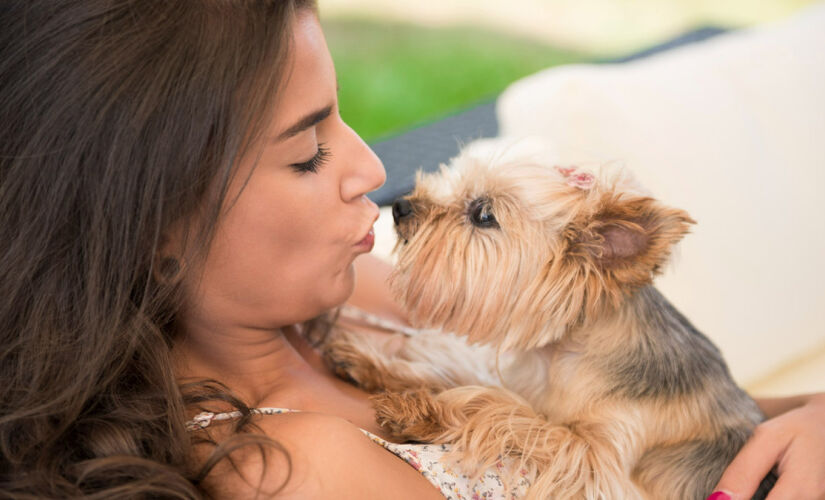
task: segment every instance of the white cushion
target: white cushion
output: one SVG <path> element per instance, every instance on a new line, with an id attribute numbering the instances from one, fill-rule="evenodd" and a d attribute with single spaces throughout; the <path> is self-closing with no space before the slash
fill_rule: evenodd
<path id="1" fill-rule="evenodd" d="M 782 23 L 734 32 L 634 62 L 615 65 L 577 65 L 550 69 L 516 82 L 499 98 L 498 110 L 502 136 L 540 135 L 549 141 L 563 163 L 620 161 L 625 164 L 658 199 L 688 211 L 699 222 L 683 242 L 676 263 L 656 282 L 670 300 L 719 345 L 739 382 L 754 385 L 825 345 L 825 208 L 825 4 L 819 4 Z M 821 389 L 825 388 L 825 372 L 815 383 Z"/>

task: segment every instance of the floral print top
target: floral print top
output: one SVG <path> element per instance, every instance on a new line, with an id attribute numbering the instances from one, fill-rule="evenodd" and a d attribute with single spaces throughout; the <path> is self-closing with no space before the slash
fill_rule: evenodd
<path id="1" fill-rule="evenodd" d="M 418 471 L 439 490 L 447 500 L 487 500 L 500 499 L 513 500 L 525 497 L 527 490 L 536 475 L 523 467 L 511 476 L 515 479 L 505 480 L 512 475 L 506 472 L 516 465 L 507 459 L 503 459 L 493 467 L 474 477 L 461 470 L 461 460 L 453 460 L 450 455 L 450 446 L 446 444 L 419 444 L 415 443 L 401 444 L 389 442 L 365 430 L 360 429 L 368 438 L 403 460 Z M 241 417 L 240 411 L 221 413 L 202 412 L 186 423 L 187 429 L 194 430 L 205 428 L 213 421 L 227 420 Z M 250 411 L 257 414 L 270 415 L 296 411 L 282 408 L 257 408 Z"/>

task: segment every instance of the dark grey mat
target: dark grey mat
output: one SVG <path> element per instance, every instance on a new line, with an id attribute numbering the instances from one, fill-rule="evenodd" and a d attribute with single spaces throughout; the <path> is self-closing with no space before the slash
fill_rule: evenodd
<path id="1" fill-rule="evenodd" d="M 414 186 L 415 172 L 420 169 L 429 172 L 437 169 L 439 164 L 447 162 L 458 153 L 461 146 L 478 138 L 493 137 L 498 134 L 498 125 L 495 110 L 496 99 L 494 98 L 462 111 L 441 118 L 435 121 L 370 145 L 384 164 L 387 174 L 387 180 L 383 187 L 367 195 L 379 205 L 388 205 L 398 197 L 408 193 Z M 704 40 L 724 32 L 724 29 L 710 27 L 696 30 L 645 50 L 622 58 L 601 62 L 605 63 L 621 63 L 642 58 L 680 46 Z"/>
<path id="2" fill-rule="evenodd" d="M 621 58 L 605 61 L 607 63 L 621 63 L 643 58 L 681 46 L 705 40 L 714 37 L 727 31 L 727 30 L 717 27 L 705 27 L 684 34 L 670 40 L 641 51 Z"/>
<path id="3" fill-rule="evenodd" d="M 387 181 L 381 188 L 369 194 L 370 198 L 380 205 L 390 204 L 396 198 L 409 192 L 414 185 L 415 172 L 420 168 L 428 172 L 437 169 L 438 165 L 447 161 L 457 155 L 461 146 L 475 139 L 486 137 L 495 137 L 498 133 L 498 125 L 495 110 L 495 100 L 491 100 L 453 115 L 447 116 L 427 125 L 410 130 L 398 136 L 370 145 L 382 161 L 387 173 Z"/>

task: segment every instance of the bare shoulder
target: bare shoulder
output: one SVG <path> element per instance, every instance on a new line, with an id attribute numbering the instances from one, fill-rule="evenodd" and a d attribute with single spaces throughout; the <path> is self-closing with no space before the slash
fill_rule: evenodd
<path id="1" fill-rule="evenodd" d="M 256 422 L 265 435 L 277 442 L 279 447 L 268 447 L 264 453 L 258 446 L 244 446 L 231 453 L 233 466 L 228 459 L 219 462 L 204 482 L 204 487 L 217 498 L 255 498 L 259 491 L 257 498 L 355 498 L 368 499 L 391 498 L 443 499 L 439 492 L 417 471 L 373 442 L 356 427 L 345 419 L 323 414 L 304 412 L 261 417 Z"/>

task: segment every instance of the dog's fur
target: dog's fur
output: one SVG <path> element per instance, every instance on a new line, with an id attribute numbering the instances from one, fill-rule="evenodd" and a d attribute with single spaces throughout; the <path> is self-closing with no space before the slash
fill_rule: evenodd
<path id="1" fill-rule="evenodd" d="M 325 356 L 338 371 L 372 392 L 380 423 L 400 440 L 456 443 L 464 463 L 487 468 L 504 455 L 517 457 L 539 473 L 529 492 L 533 498 L 648 499 L 704 499 L 757 423 L 764 418 L 753 401 L 735 385 L 718 350 L 650 284 L 693 222 L 686 212 L 665 206 L 636 190 L 622 170 L 605 171 L 599 177 L 530 160 L 506 161 L 466 152 L 436 174 L 420 175 L 414 192 L 406 198 L 413 213 L 398 218 L 399 260 L 391 285 L 416 326 L 438 328 L 465 336 L 473 346 L 451 336 L 430 334 L 408 339 L 398 352 L 386 353 L 378 342 L 340 331 L 325 344 Z M 493 215 L 495 222 L 481 220 L 480 214 Z"/>

